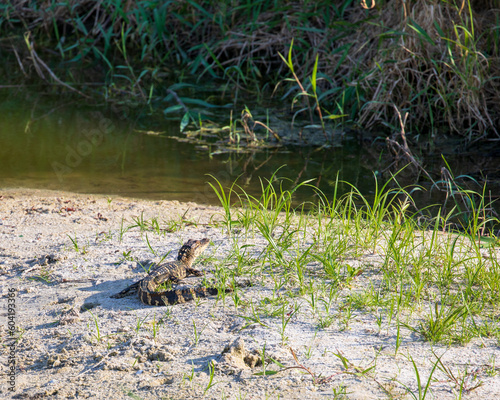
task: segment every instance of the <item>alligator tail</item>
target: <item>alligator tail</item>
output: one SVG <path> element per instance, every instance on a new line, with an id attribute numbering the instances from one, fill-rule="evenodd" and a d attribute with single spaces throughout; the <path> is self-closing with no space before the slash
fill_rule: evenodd
<path id="1" fill-rule="evenodd" d="M 139 292 L 139 298 L 144 304 L 156 306 L 173 305 L 188 302 L 200 297 L 205 297 L 218 294 L 219 290 L 216 288 L 211 288 L 199 287 L 197 288 L 191 288 L 175 290 L 170 290 L 162 292 L 153 293 L 143 292 Z M 226 293 L 231 291 L 231 289 L 225 289 Z"/>

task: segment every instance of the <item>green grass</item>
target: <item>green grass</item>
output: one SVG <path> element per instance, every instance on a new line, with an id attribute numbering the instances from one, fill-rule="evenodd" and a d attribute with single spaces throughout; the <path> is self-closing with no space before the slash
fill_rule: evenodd
<path id="1" fill-rule="evenodd" d="M 292 352 L 295 363 L 290 364 L 270 359 L 262 348 L 262 370 L 253 374 L 263 379 L 296 368 L 317 385 L 326 383 L 335 377 L 350 376 L 370 380 L 390 397 L 402 396 L 401 392 L 396 393 L 394 383 L 411 399 L 431 399 L 436 382 L 447 382 L 459 398 L 481 386 L 484 375 L 467 363 L 456 370 L 446 364 L 437 356 L 424 366 L 407 348 L 409 334 L 432 346 L 436 344 L 462 346 L 473 340 L 483 345 L 500 342 L 499 298 L 500 288 L 500 270 L 497 232 L 500 224 L 484 188 L 477 192 L 452 184 L 445 185 L 463 207 L 443 203 L 419 210 L 411 195 L 413 188 L 402 188 L 397 182 L 397 174 L 384 184 L 376 183 L 374 193 L 368 198 L 352 185 L 349 193 L 329 198 L 306 182 L 295 184 L 279 178 L 279 170 L 268 180 L 262 180 L 261 193 L 251 196 L 235 181 L 226 189 L 216 180 L 209 186 L 218 193 L 223 209 L 212 221 L 212 227 L 220 229 L 226 236 L 232 247 L 222 258 L 216 257 L 216 280 L 224 286 L 238 278 L 248 279 L 261 290 L 250 298 L 238 295 L 232 297 L 237 316 L 243 320 L 240 330 L 250 334 L 256 327 L 275 334 L 282 347 L 292 341 L 290 326 L 305 319 L 321 334 L 359 329 L 359 317 L 363 315 L 363 321 L 371 320 L 379 335 L 385 336 L 394 361 L 405 357 L 414 374 L 411 380 L 382 382 L 376 373 L 377 356 L 367 366 L 355 365 L 338 350 L 334 353 L 342 365 L 321 375 L 301 359 L 310 360 L 315 349 L 310 345 L 301 353 Z M 315 191 L 317 203 L 305 205 L 293 202 L 298 187 Z M 193 324 L 193 343 L 198 344 L 198 327 Z M 496 374 L 494 359 L 488 365 L 488 374 Z M 333 392 L 341 398 L 346 391 L 341 386 Z M 261 244 L 240 244 L 249 239 Z M 336 186 L 344 183 L 337 179 Z"/>
<path id="2" fill-rule="evenodd" d="M 380 329 L 397 327 L 397 349 L 401 343 L 401 327 L 417 333 L 424 341 L 465 344 L 474 338 L 495 337 L 499 340 L 497 321 L 493 316 L 498 310 L 498 295 L 500 288 L 500 271 L 494 237 L 490 235 L 489 257 L 483 258 L 484 250 L 478 237 L 498 226 L 499 221 L 481 192 L 462 191 L 471 201 L 469 219 L 473 221 L 465 226 L 449 222 L 461 219 L 464 213 L 455 209 L 443 221 L 439 205 L 418 211 L 410 193 L 410 188 L 401 188 L 394 177 L 383 185 L 375 184 L 376 190 L 370 198 L 364 197 L 353 185 L 351 192 L 330 201 L 319 191 L 317 205 L 306 212 L 303 206 L 293 206 L 293 194 L 298 187 L 309 187 L 307 181 L 286 189 L 287 182 L 279 179 L 277 170 L 270 180 L 261 185 L 261 196 L 250 196 L 234 182 L 227 193 L 219 182 L 210 186 L 218 192 L 225 211 L 221 217 L 223 230 L 233 237 L 233 250 L 222 263 L 225 267 L 218 269 L 219 280 L 229 282 L 233 273 L 264 285 L 274 281 L 273 295 L 257 301 L 239 301 L 240 314 L 247 322 L 246 327 L 255 324 L 271 328 L 276 317 L 281 320 L 279 331 L 284 344 L 286 340 L 285 328 L 294 312 L 285 314 L 295 297 L 301 297 L 308 303 L 307 312 L 300 306 L 296 312 L 310 313 L 321 330 L 335 324 L 340 330 L 348 330 L 357 311 L 372 314 Z M 235 237 L 242 235 L 263 238 L 265 244 L 257 258 L 249 258 Z M 244 215 L 248 224 L 245 232 L 232 233 L 238 215 Z M 233 205 L 229 198 L 237 199 Z M 479 221 L 478 215 L 487 217 Z"/>

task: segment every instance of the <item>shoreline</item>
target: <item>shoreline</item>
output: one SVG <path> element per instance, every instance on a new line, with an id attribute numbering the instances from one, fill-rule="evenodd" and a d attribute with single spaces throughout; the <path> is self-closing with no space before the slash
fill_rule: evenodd
<path id="1" fill-rule="evenodd" d="M 32 189 L 0 190 L 0 274 L 2 307 L 6 310 L 8 295 L 15 288 L 16 363 L 15 398 L 38 398 L 46 395 L 58 399 L 83 397 L 128 398 L 130 394 L 143 399 L 169 398 L 259 398 L 318 399 L 340 392 L 358 399 L 373 399 L 406 393 L 405 385 L 413 391 L 418 391 L 413 360 L 425 384 L 438 354 L 443 364 L 455 371 L 464 369 L 464 364 L 477 373 L 484 385 L 468 392 L 468 399 L 494 398 L 500 396 L 500 386 L 494 359 L 500 359 L 500 348 L 494 338 L 474 339 L 464 345 L 429 344 L 413 331 L 388 324 L 378 328 L 376 314 L 353 308 L 346 323 L 346 301 L 357 293 L 358 288 L 376 281 L 375 269 L 383 260 L 383 254 L 367 253 L 344 261 L 354 268 L 374 268 L 374 272 L 365 271 L 351 285 L 339 289 L 327 312 L 311 303 L 310 296 L 300 294 L 292 277 L 271 271 L 251 272 L 265 253 L 267 243 L 258 232 L 227 234 L 217 214 L 225 211 L 220 207 L 173 201 L 155 201 Z M 167 307 L 154 307 L 143 304 L 135 296 L 116 299 L 109 298 L 144 276 L 147 263 L 173 259 L 183 241 L 198 238 L 209 237 L 212 242 L 195 267 L 206 272 L 206 279 L 222 284 L 223 272 L 241 270 L 238 275 L 251 279 L 251 286 L 237 289 L 237 295 L 215 296 Z M 441 371 L 435 371 L 438 381 L 430 387 L 438 399 L 454 399 L 455 394 Z M 267 371 L 280 370 L 272 359 L 291 369 L 271 375 L 254 375 L 263 371 L 262 358 L 268 359 Z M 11 394 L 7 369 L 2 367 L 0 394 Z M 1 320 L 2 343 L 6 343 L 9 333 L 6 312 Z M 204 284 L 203 278 L 187 278 L 185 284 L 192 285 Z M 318 305 L 328 298 L 321 291 L 321 284 L 316 292 Z M 315 375 L 300 369 L 290 349 L 295 353 L 299 362 Z M 331 317 L 330 325 L 320 326 L 318 322 Z"/>

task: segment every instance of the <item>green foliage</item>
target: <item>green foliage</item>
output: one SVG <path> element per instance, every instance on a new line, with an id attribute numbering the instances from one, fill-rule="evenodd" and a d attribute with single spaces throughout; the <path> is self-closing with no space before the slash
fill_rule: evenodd
<path id="1" fill-rule="evenodd" d="M 392 129 L 397 125 L 397 117 L 392 111 L 394 105 L 409 115 L 409 127 L 417 134 L 430 126 L 434 135 L 443 124 L 456 133 L 471 139 L 481 134 L 498 131 L 494 125 L 500 95 L 491 78 L 499 75 L 495 60 L 499 53 L 498 11 L 491 9 L 493 18 L 484 18 L 474 8 L 482 6 L 469 0 L 465 2 L 431 1 L 411 5 L 416 8 L 409 18 L 405 3 L 402 10 L 387 2 L 379 2 L 369 12 L 353 0 L 312 2 L 276 1 L 168 1 L 160 3 L 148 0 L 130 2 L 77 0 L 36 2 L 21 0 L 0 5 L 0 33 L 9 38 L 12 48 L 6 50 L 14 66 L 21 66 L 22 79 L 34 77 L 51 84 L 56 84 L 84 96 L 96 96 L 92 88 L 76 89 L 74 85 L 88 82 L 87 75 L 81 73 L 81 68 L 91 68 L 96 82 L 104 82 L 103 96 L 109 101 L 127 100 L 152 105 L 161 101 L 165 114 L 182 118 L 181 131 L 190 123 L 198 125 L 200 111 L 206 118 L 208 109 L 222 106 L 224 93 L 232 93 L 231 105 L 238 103 L 241 90 L 260 101 L 274 89 L 294 106 L 300 102 L 296 115 L 307 114 L 313 127 L 321 130 L 327 139 L 328 122 L 357 122 L 365 126 L 384 125 Z M 198 80 L 220 79 L 216 86 L 221 98 L 217 99 L 196 92 L 196 86 L 188 87 L 185 82 L 189 76 L 196 76 Z M 427 7 L 433 7 L 435 19 L 426 19 Z M 281 55 L 288 45 L 287 58 Z"/>

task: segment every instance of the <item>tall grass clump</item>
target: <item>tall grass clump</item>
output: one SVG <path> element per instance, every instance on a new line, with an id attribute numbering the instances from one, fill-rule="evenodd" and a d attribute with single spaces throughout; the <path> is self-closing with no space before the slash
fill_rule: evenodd
<path id="1" fill-rule="evenodd" d="M 292 125 L 301 118 L 305 134 L 317 132 L 326 140 L 331 140 L 334 132 L 329 123 L 354 123 L 365 128 L 380 126 L 393 130 L 399 123 L 393 106 L 408 116 L 409 139 L 425 136 L 433 141 L 444 129 L 469 141 L 500 136 L 498 126 L 500 91 L 496 80 L 500 73 L 499 52 L 499 30 L 500 12 L 495 2 L 487 0 L 376 0 L 369 9 L 367 3 L 350 0 L 306 2 L 280 0 L 272 2 L 262 0 L 252 1 L 153 2 L 146 0 L 130 2 L 77 0 L 36 2 L 20 0 L 3 2 L 0 6 L 0 34 L 7 39 L 0 43 L 0 52 L 8 78 L 1 84 L 24 82 L 92 97 L 103 97 L 108 101 L 150 105 L 157 109 L 184 119 L 183 125 L 196 119 L 197 112 L 224 105 L 241 109 L 240 98 L 262 101 L 276 95 L 294 114 Z M 207 91 L 199 88 L 199 81 L 217 80 Z"/>
<path id="2" fill-rule="evenodd" d="M 447 126 L 452 133 L 472 140 L 489 133 L 498 136 L 499 132 L 494 122 L 496 113 L 489 99 L 500 97 L 498 86 L 490 79 L 500 72 L 498 60 L 498 45 L 492 42 L 500 35 L 494 25 L 498 22 L 499 12 L 494 10 L 488 18 L 484 12 L 489 8 L 486 1 L 449 1 L 435 0 L 431 1 L 411 0 L 382 16 L 381 28 L 393 28 L 392 32 L 383 33 L 384 39 L 392 41 L 389 45 L 380 46 L 375 57 L 376 66 L 363 84 L 371 97 L 361 112 L 360 120 L 363 124 L 372 125 L 378 122 L 397 126 L 397 119 L 391 109 L 393 104 L 403 111 L 409 113 L 408 128 L 416 135 L 424 133 L 423 128 L 432 128 L 426 132 L 432 137 L 437 136 L 439 127 Z M 396 12 L 401 14 L 399 18 L 395 17 Z"/>

